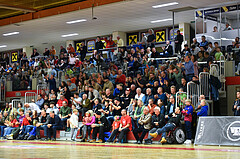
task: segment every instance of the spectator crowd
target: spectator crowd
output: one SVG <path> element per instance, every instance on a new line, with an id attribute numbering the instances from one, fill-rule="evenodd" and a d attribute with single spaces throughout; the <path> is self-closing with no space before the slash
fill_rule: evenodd
<path id="1" fill-rule="evenodd" d="M 71 44 L 65 49 L 62 45 L 58 56 L 53 45 L 50 50 L 46 48 L 43 54 L 38 53 L 38 49 L 34 49 L 31 57 L 27 57 L 25 53 L 20 53 L 18 57 L 18 62 L 10 64 L 6 53 L 0 61 L 6 61 L 6 65 L 0 68 L 1 75 L 13 81 L 13 90 L 24 90 L 31 89 L 32 78 L 34 78 L 43 83 L 47 83 L 49 87 L 49 92 L 42 90 L 38 96 L 36 102 L 33 98 L 32 102 L 23 104 L 19 103 L 17 108 L 14 108 L 11 103 L 7 103 L 0 114 L 0 119 L 1 137 L 7 139 L 15 139 L 24 140 L 41 139 L 40 130 L 44 131 L 45 138 L 41 140 L 56 140 L 56 130 L 63 130 L 71 132 L 71 139 L 81 138 L 81 142 L 127 142 L 126 137 L 129 132 L 132 132 L 138 144 L 146 143 L 151 144 L 153 138 L 161 135 L 160 143 L 167 143 L 167 137 L 166 132 L 172 131 L 178 127 L 184 129 L 186 136 L 185 144 L 190 144 L 194 138 L 197 120 L 198 116 L 207 116 L 209 111 L 207 100 L 204 95 L 199 95 L 199 102 L 196 106 L 186 97 L 187 83 L 191 81 L 199 85 L 199 72 L 209 72 L 211 76 L 210 81 L 211 95 L 214 105 L 214 115 L 220 115 L 219 106 L 219 98 L 218 89 L 222 87 L 215 72 L 210 66 L 214 61 L 218 61 L 223 54 L 220 47 L 216 41 L 213 45 L 203 35 L 200 43 L 194 37 L 192 45 L 185 44 L 181 49 L 183 38 L 179 30 L 175 40 L 175 49 L 168 40 L 165 46 L 161 48 L 161 53 L 156 50 L 154 32 L 150 28 L 148 36 L 143 34 L 143 38 L 138 47 L 128 49 L 124 47 L 122 39 L 118 35 L 118 43 L 114 42 L 111 37 L 109 39 L 105 38 L 107 54 L 105 59 L 102 50 L 104 45 L 97 36 L 96 47 L 89 59 L 86 59 L 87 51 L 85 44 L 82 44 L 78 55 Z M 233 107 L 234 115 L 239 115 L 240 102 L 237 99 Z M 176 56 L 175 55 L 179 56 L 178 60 L 168 61 L 164 61 L 156 58 Z M 58 85 L 59 78 L 58 74 L 61 70 L 65 75 Z M 235 45 L 239 45 L 238 37 L 236 38 Z M 207 62 L 199 66 L 198 62 Z M 117 45 L 117 51 L 112 49 Z M 143 139 L 147 134 L 147 139 Z M 237 97 L 240 98 L 239 92 Z"/>

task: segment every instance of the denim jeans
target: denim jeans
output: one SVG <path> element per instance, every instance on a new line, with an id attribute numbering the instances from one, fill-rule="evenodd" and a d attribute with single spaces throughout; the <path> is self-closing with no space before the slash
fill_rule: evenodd
<path id="1" fill-rule="evenodd" d="M 157 135 L 162 134 L 162 137 L 166 138 L 166 132 L 174 129 L 175 125 L 172 123 L 167 123 L 164 127 L 157 129 L 157 134 L 159 134 Z"/>
<path id="2" fill-rule="evenodd" d="M 9 135 L 10 135 L 12 131 L 14 128 L 12 127 L 6 127 L 4 130 L 4 136 Z"/>
<path id="3" fill-rule="evenodd" d="M 56 139 L 56 130 L 61 130 L 62 128 L 62 126 L 50 126 L 52 127 L 48 128 L 47 129 L 48 138 L 51 138 L 51 132 L 53 134 L 53 138 Z"/>
<path id="4" fill-rule="evenodd" d="M 192 138 L 192 133 L 191 126 L 191 122 L 189 121 L 185 121 L 186 137 L 186 139 L 187 139 L 191 140 Z"/>
<path id="5" fill-rule="evenodd" d="M 2 125 L 4 126 L 0 126 L 1 133 L 1 137 L 3 137 L 4 133 L 4 129 L 8 126 Z"/>
<path id="6" fill-rule="evenodd" d="M 25 129 L 25 132 L 23 133 L 27 133 L 26 134 L 30 132 L 35 126 L 31 125 L 27 125 Z"/>
<path id="7" fill-rule="evenodd" d="M 71 128 L 71 139 L 76 139 L 78 128 Z"/>

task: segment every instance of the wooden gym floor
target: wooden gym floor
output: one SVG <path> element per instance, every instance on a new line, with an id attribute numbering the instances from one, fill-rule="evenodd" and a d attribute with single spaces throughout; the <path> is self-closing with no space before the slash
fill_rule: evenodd
<path id="1" fill-rule="evenodd" d="M 118 159 L 122 158 L 133 159 L 143 158 L 146 159 L 150 158 L 173 159 L 189 159 L 187 158 L 194 159 L 198 158 L 207 159 L 216 159 L 220 158 L 227 159 L 236 159 L 240 158 L 240 147 L 229 147 L 207 146 L 200 146 L 170 145 L 159 145 L 155 144 L 151 145 L 121 144 L 108 144 L 84 143 L 65 141 L 58 141 L 54 142 L 48 141 L 14 141 L 0 140 L 0 158 L 26 159 L 37 158 L 41 159 L 52 158 L 56 159 L 63 158 L 106 158 Z"/>

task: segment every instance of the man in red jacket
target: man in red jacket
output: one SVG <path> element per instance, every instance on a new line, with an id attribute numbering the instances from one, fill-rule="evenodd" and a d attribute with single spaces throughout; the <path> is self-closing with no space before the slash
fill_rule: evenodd
<path id="1" fill-rule="evenodd" d="M 106 48 L 111 48 L 115 46 L 116 45 L 114 41 L 113 42 L 112 37 L 110 34 L 109 39 L 109 40 L 105 37 L 104 39 L 106 43 Z M 114 49 L 109 49 L 108 51 L 107 58 L 112 60 L 113 59 L 113 55 Z"/>
<path id="2" fill-rule="evenodd" d="M 116 77 L 115 83 L 117 84 L 118 83 L 123 83 L 121 84 L 125 85 L 126 79 L 126 77 L 123 73 L 122 75 L 122 71 L 120 68 L 118 71 L 117 79 Z"/>

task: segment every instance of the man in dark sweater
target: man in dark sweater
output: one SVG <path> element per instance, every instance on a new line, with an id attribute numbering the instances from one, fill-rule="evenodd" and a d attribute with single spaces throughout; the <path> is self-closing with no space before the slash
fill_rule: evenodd
<path id="1" fill-rule="evenodd" d="M 108 121 L 105 116 L 101 116 L 101 112 L 97 111 L 99 112 L 96 112 L 95 117 L 96 117 L 95 122 L 96 123 L 91 125 L 91 126 L 93 129 L 92 140 L 90 140 L 90 143 L 96 142 L 97 134 L 98 132 L 99 134 L 99 141 L 98 139 L 97 143 L 104 143 L 104 133 L 110 131 L 110 126 Z"/>
<path id="2" fill-rule="evenodd" d="M 157 129 L 162 128 L 165 124 L 165 119 L 163 114 L 160 114 L 160 109 L 159 107 L 155 107 L 154 110 L 155 113 L 152 117 L 152 123 L 151 121 L 152 128 L 149 132 L 149 133 L 153 133 L 156 132 Z M 147 140 L 146 138 L 145 140 L 145 144 L 151 144 L 152 142 L 152 140 L 151 140 L 153 137 L 149 135 L 148 136 Z"/>
<path id="3" fill-rule="evenodd" d="M 54 111 L 50 111 L 49 115 L 50 117 L 48 125 L 47 123 L 47 128 L 48 140 L 52 139 L 51 138 L 52 133 L 53 135 L 52 141 L 55 141 L 56 139 L 56 130 L 61 130 L 62 128 L 62 124 L 61 120 L 59 116 L 55 115 Z"/>
<path id="4" fill-rule="evenodd" d="M 175 108 L 175 112 L 168 116 L 171 116 L 168 122 L 164 127 L 160 128 L 158 128 L 155 132 L 148 134 L 151 136 L 154 138 L 155 138 L 159 135 L 162 134 L 162 138 L 160 142 L 162 143 L 162 144 L 167 142 L 166 139 L 166 132 L 167 132 L 174 129 L 175 127 L 179 125 L 181 117 L 180 109 L 181 108 L 177 107 Z"/>
<path id="5" fill-rule="evenodd" d="M 47 110 L 41 110 L 41 116 L 39 121 L 40 122 L 36 124 L 36 128 L 37 126 L 36 131 L 36 138 L 39 139 L 40 139 L 40 130 L 44 130 L 44 136 L 47 136 L 47 125 L 49 122 L 49 118 L 51 117 L 47 116 L 46 111 Z"/>
<path id="6" fill-rule="evenodd" d="M 183 40 L 183 35 L 180 34 L 180 30 L 177 31 L 177 36 L 175 38 L 175 53 L 177 53 L 181 52 L 181 47 Z"/>

